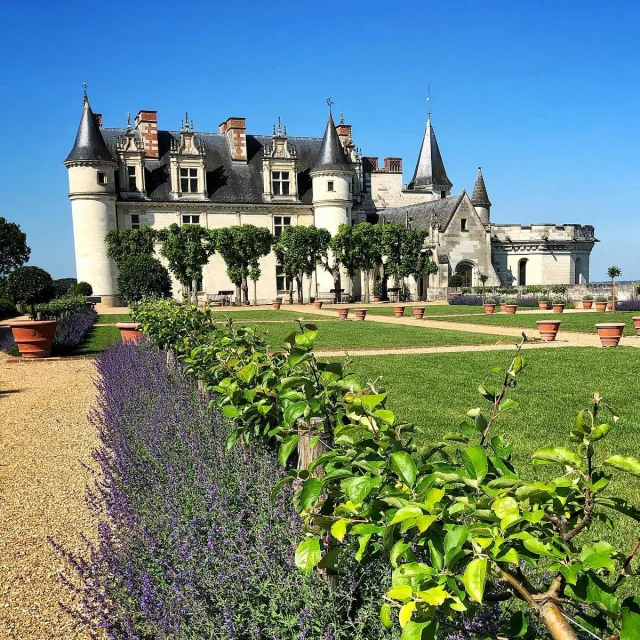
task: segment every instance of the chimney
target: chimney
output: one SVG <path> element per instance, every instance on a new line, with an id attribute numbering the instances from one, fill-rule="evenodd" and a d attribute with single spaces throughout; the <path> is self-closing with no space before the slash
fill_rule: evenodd
<path id="1" fill-rule="evenodd" d="M 246 124 L 246 118 L 238 117 L 231 117 L 219 125 L 219 131 L 226 135 L 229 145 L 231 153 L 232 161 L 238 163 L 247 163 Z"/>
<path id="2" fill-rule="evenodd" d="M 344 123 L 344 119 L 341 114 L 340 123 L 336 127 L 336 131 L 338 135 L 343 148 L 346 148 L 346 146 L 352 139 L 352 126 Z"/>
<path id="3" fill-rule="evenodd" d="M 135 119 L 135 126 L 141 136 L 143 143 L 146 156 L 153 158 L 159 158 L 158 143 L 157 116 L 157 111 L 140 110 Z"/>
<path id="4" fill-rule="evenodd" d="M 97 124 L 100 129 L 102 126 L 102 114 L 98 113 L 94 113 L 94 117 Z"/>
<path id="5" fill-rule="evenodd" d="M 402 158 L 396 157 L 388 157 L 384 159 L 384 167 L 386 172 L 395 173 L 402 173 Z"/>
<path id="6" fill-rule="evenodd" d="M 378 157 L 363 157 L 362 160 L 365 173 L 371 173 L 379 171 L 378 164 Z"/>

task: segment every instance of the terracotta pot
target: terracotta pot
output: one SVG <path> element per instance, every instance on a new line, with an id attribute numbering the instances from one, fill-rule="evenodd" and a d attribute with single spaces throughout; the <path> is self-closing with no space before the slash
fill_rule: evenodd
<path id="1" fill-rule="evenodd" d="M 495 311 L 496 305 L 494 304 L 486 304 L 484 305 L 485 313 L 488 314 L 493 314 Z"/>
<path id="2" fill-rule="evenodd" d="M 503 305 L 507 314 L 515 314 L 517 310 L 518 306 L 519 305 L 511 304 L 506 304 L 508 305 Z"/>
<path id="3" fill-rule="evenodd" d="M 596 307 L 596 311 L 599 312 L 604 312 L 606 309 L 607 303 L 605 302 L 597 302 L 595 303 Z"/>
<path id="4" fill-rule="evenodd" d="M 633 317 L 632 319 L 634 323 L 634 327 L 638 336 L 640 336 L 640 316 L 635 316 L 637 317 Z"/>
<path id="5" fill-rule="evenodd" d="M 540 310 L 550 310 L 551 306 L 551 305 L 550 301 L 539 301 L 538 305 Z"/>
<path id="6" fill-rule="evenodd" d="M 381 300 L 381 296 L 375 296 L 375 295 L 372 298 L 374 303 L 375 302 L 380 302 Z"/>
<path id="7" fill-rule="evenodd" d="M 598 323 L 596 326 L 601 343 L 603 347 L 617 347 L 624 331 L 625 323 Z"/>
<path id="8" fill-rule="evenodd" d="M 552 308 L 554 313 L 562 313 L 564 310 L 565 305 L 563 304 L 553 304 Z"/>
<path id="9" fill-rule="evenodd" d="M 612 311 L 613 307 L 613 302 L 614 301 L 610 300 L 606 302 L 606 310 L 608 311 Z"/>
<path id="10" fill-rule="evenodd" d="M 425 311 L 425 307 L 413 307 L 412 310 L 415 319 L 422 319 L 424 315 Z"/>
<path id="11" fill-rule="evenodd" d="M 356 319 L 356 320 L 363 321 L 365 320 L 367 312 L 367 309 L 355 309 L 354 311 Z"/>
<path id="12" fill-rule="evenodd" d="M 543 341 L 554 341 L 556 337 L 561 321 L 557 320 L 538 320 L 536 322 L 540 336 Z"/>
<path id="13" fill-rule="evenodd" d="M 500 303 L 500 311 L 502 312 L 506 312 L 506 306 L 503 302 L 501 305 Z"/>
<path id="14" fill-rule="evenodd" d="M 593 304 L 593 300 L 584 300 L 582 301 L 583 307 L 583 309 L 588 310 L 592 309 Z"/>
<path id="15" fill-rule="evenodd" d="M 7 323 L 11 328 L 15 342 L 17 343 L 20 354 L 23 358 L 44 358 L 50 355 L 57 325 L 57 320 L 49 320 L 39 321 L 24 320 L 20 321 L 11 321 Z"/>
<path id="16" fill-rule="evenodd" d="M 405 307 L 403 306 L 394 306 L 394 314 L 396 318 L 402 317 L 404 315 Z"/>
<path id="17" fill-rule="evenodd" d="M 143 332 L 139 328 L 140 325 L 134 322 L 121 322 L 116 324 L 116 326 L 120 331 L 121 337 L 123 343 L 137 343 L 141 341 L 144 336 Z"/>
<path id="18" fill-rule="evenodd" d="M 341 320 L 346 320 L 348 317 L 349 310 L 348 306 L 343 308 L 337 308 L 338 314 Z"/>
<path id="19" fill-rule="evenodd" d="M 283 303 L 279 300 L 273 300 L 272 303 L 272 308 L 275 310 L 279 310 L 282 304 Z"/>
<path id="20" fill-rule="evenodd" d="M 314 301 L 314 307 L 317 309 L 321 309 L 323 305 L 323 301 Z"/>

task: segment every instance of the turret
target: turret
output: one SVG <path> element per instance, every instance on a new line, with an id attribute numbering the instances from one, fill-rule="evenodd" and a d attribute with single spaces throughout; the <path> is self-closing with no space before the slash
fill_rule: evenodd
<path id="1" fill-rule="evenodd" d="M 117 163 L 105 143 L 95 116 L 91 109 L 88 98 L 85 91 L 83 111 L 74 146 L 64 163 L 68 170 L 69 180 L 69 197 L 71 201 L 77 275 L 78 281 L 86 281 L 91 284 L 95 295 L 101 297 L 104 304 L 113 305 L 117 296 L 116 269 L 114 263 L 107 255 L 107 246 L 104 238 L 108 231 L 117 228 L 116 215 L 116 196 L 115 173 Z"/>
<path id="2" fill-rule="evenodd" d="M 491 203 L 488 196 L 482 173 L 482 167 L 478 167 L 478 172 L 475 183 L 471 199 L 471 201 L 482 222 L 486 225 L 490 223 L 490 213 Z"/>

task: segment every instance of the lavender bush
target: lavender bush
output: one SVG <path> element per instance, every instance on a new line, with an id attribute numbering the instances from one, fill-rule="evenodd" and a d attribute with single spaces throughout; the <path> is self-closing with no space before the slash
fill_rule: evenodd
<path id="1" fill-rule="evenodd" d="M 518 306 L 522 307 L 531 308 L 538 308 L 539 300 L 538 296 L 534 295 L 522 295 L 517 298 L 517 302 Z"/>
<path id="2" fill-rule="evenodd" d="M 166 368 L 166 354 L 144 343 L 137 346 L 118 344 L 97 358 L 98 406 L 90 418 L 102 441 L 95 454 L 102 476 L 89 493 L 89 505 L 98 520 L 98 539 L 82 558 L 68 553 L 58 544 L 52 543 L 68 562 L 65 582 L 77 595 L 76 617 L 94 638 L 126 639 L 307 640 L 398 638 L 393 632 L 384 630 L 378 621 L 380 584 L 389 583 L 389 577 L 374 563 L 352 572 L 332 586 L 318 572 L 305 577 L 294 565 L 294 549 L 301 539 L 302 522 L 291 507 L 291 493 L 283 492 L 272 504 L 269 494 L 284 473 L 271 452 L 259 447 L 225 450 L 229 427 L 177 368 Z"/>
<path id="3" fill-rule="evenodd" d="M 630 300 L 616 301 L 616 311 L 640 311 L 640 300 L 636 299 L 628 299 Z"/>
<path id="4" fill-rule="evenodd" d="M 15 356 L 19 355 L 18 348 L 11 331 L 5 331 L 0 334 L 0 352 L 6 353 L 8 355 Z"/>
<path id="5" fill-rule="evenodd" d="M 81 343 L 87 333 L 91 328 L 97 316 L 97 312 L 92 308 L 86 307 L 82 307 L 79 311 L 58 320 L 54 342 L 54 349 L 56 353 L 64 352 L 72 349 Z"/>
<path id="6" fill-rule="evenodd" d="M 449 303 L 453 305 L 466 305 L 479 306 L 483 305 L 483 297 L 479 295 L 467 294 L 462 294 L 464 295 L 459 295 L 451 299 Z"/>

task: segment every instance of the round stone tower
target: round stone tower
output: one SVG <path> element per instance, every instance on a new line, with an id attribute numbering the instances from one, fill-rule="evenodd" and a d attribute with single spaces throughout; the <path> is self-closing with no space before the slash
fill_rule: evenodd
<path id="1" fill-rule="evenodd" d="M 479 167 L 471 199 L 471 201 L 475 209 L 483 224 L 488 225 L 490 222 L 490 213 L 491 203 L 488 196 L 482 173 L 482 167 Z"/>
<path id="2" fill-rule="evenodd" d="M 71 201 L 77 275 L 78 281 L 85 281 L 92 285 L 94 295 L 101 297 L 103 303 L 108 306 L 116 304 L 117 289 L 115 264 L 107 255 L 107 246 L 104 238 L 107 232 L 117 228 L 116 215 L 116 196 L 115 173 L 117 164 L 105 143 L 85 92 L 83 111 L 74 146 L 64 163 L 68 170 L 69 180 L 69 197 Z"/>

